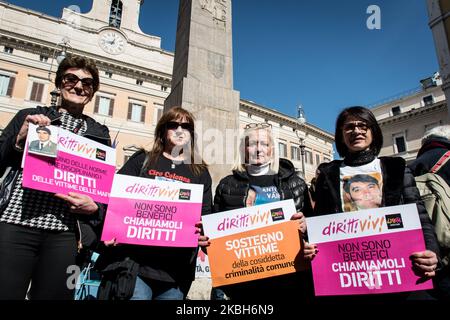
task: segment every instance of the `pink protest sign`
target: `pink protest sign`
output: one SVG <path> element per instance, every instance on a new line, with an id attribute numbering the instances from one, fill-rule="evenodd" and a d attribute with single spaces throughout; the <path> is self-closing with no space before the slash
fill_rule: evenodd
<path id="1" fill-rule="evenodd" d="M 57 157 L 55 158 L 24 152 L 23 179 L 23 186 L 28 188 L 55 193 L 63 193 L 74 192 L 90 196 L 93 200 L 102 203 L 108 203 L 110 192 L 115 171 L 115 149 L 106 146 L 57 127 L 51 126 L 53 132 L 58 132 Z M 30 131 L 32 131 L 34 125 L 30 124 Z"/>
<path id="2" fill-rule="evenodd" d="M 313 275 L 315 292 L 316 296 L 331 295 L 341 295 L 372 294 L 424 290 L 433 288 L 431 280 L 423 282 L 413 273 L 410 257 L 411 253 L 425 250 L 425 246 L 416 204 L 407 205 L 364 210 L 348 213 L 327 215 L 319 217 L 307 218 L 309 241 L 317 244 L 319 252 L 312 262 Z"/>
<path id="3" fill-rule="evenodd" d="M 170 182 L 116 174 L 114 180 L 101 240 L 106 241 L 115 238 L 117 242 L 122 243 L 153 246 L 180 247 L 198 247 L 198 236 L 195 232 L 195 223 L 200 221 L 202 205 L 203 185 Z"/>

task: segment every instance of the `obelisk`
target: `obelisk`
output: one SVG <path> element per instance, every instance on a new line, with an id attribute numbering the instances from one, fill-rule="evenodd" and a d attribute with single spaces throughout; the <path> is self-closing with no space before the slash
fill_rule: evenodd
<path id="1" fill-rule="evenodd" d="M 196 126 L 197 144 L 203 158 L 209 164 L 209 168 L 213 181 L 213 193 L 219 180 L 230 173 L 236 150 L 237 143 L 236 139 L 239 125 L 239 92 L 233 89 L 232 29 L 232 19 L 231 0 L 180 0 L 177 27 L 175 54 L 172 83 L 172 90 L 165 102 L 165 110 L 174 106 L 180 106 L 192 112 L 196 118 Z"/>

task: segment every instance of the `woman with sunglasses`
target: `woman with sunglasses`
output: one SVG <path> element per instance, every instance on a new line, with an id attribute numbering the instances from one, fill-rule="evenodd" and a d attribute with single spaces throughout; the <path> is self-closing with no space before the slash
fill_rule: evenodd
<path id="1" fill-rule="evenodd" d="M 75 265 L 77 252 L 77 236 L 81 238 L 79 233 L 80 227 L 77 223 L 77 218 L 85 227 L 90 223 L 96 224 L 101 220 L 102 208 L 88 196 L 71 192 L 67 194 L 55 194 L 29 189 L 22 187 L 22 171 L 20 167 L 25 142 L 30 122 L 39 126 L 55 125 L 106 145 L 110 145 L 109 129 L 82 113 L 85 107 L 99 87 L 99 74 L 94 62 L 83 57 L 72 56 L 62 61 L 56 73 L 55 84 L 61 93 L 61 105 L 57 107 L 38 107 L 19 111 L 4 130 L 0 138 L 0 157 L 1 171 L 8 167 L 20 171 L 9 202 L 0 212 L 0 299 L 14 299 L 23 300 L 29 287 L 29 299 L 47 300 L 60 299 L 73 299 L 73 291 L 68 284 L 68 267 Z M 95 240 L 94 233 L 82 237 L 91 236 Z"/>
<path id="2" fill-rule="evenodd" d="M 211 213 L 212 200 L 211 185 L 212 181 L 207 166 L 196 152 L 195 143 L 194 117 L 191 113 L 180 107 L 173 107 L 163 114 L 155 129 L 153 148 L 148 152 L 141 150 L 135 153 L 117 173 L 126 175 L 137 176 L 152 179 L 186 183 L 200 184 L 204 185 L 203 196 L 202 216 Z M 98 262 L 99 268 L 103 270 L 126 260 L 135 262 L 139 265 L 135 285 L 130 284 L 134 289 L 127 298 L 134 300 L 180 300 L 185 299 L 195 275 L 196 260 L 198 248 L 185 248 L 131 245 L 119 244 L 114 239 L 105 242 L 106 246 Z M 102 281 L 99 294 L 104 299 L 118 299 L 112 292 L 104 292 L 111 284 L 105 276 Z M 208 244 L 207 238 L 199 235 L 199 245 L 204 246 Z M 197 223 L 197 232 L 200 233 L 201 224 Z"/>
<path id="3" fill-rule="evenodd" d="M 370 110 L 359 106 L 355 106 L 343 110 L 337 118 L 335 131 L 336 149 L 344 160 L 336 160 L 321 166 L 316 185 L 316 204 L 314 208 L 314 216 L 357 210 L 368 207 L 373 208 L 391 206 L 412 203 L 416 203 L 419 214 L 425 241 L 426 250 L 419 252 L 413 252 L 410 257 L 415 273 L 426 280 L 434 277 L 438 262 L 439 249 L 431 222 L 421 200 L 411 171 L 406 167 L 405 160 L 400 157 L 378 157 L 383 143 L 383 135 L 375 117 Z M 400 299 L 406 298 L 406 294 L 386 295 L 351 296 L 352 301 L 359 299 L 363 301 Z M 304 250 L 306 259 L 313 259 L 318 253 L 316 245 L 307 243 Z"/>
<path id="4" fill-rule="evenodd" d="M 216 189 L 214 200 L 213 212 L 218 212 L 289 199 L 293 199 L 297 210 L 293 218 L 299 221 L 299 228 L 302 233 L 306 232 L 305 215 L 309 215 L 312 209 L 310 204 L 307 185 L 296 173 L 293 165 L 288 159 L 279 159 L 275 150 L 271 124 L 263 123 L 253 123 L 247 125 L 244 129 L 232 174 L 222 179 Z M 297 272 L 297 273 L 258 280 L 237 284 L 224 286 L 219 288 L 213 288 L 211 296 L 222 297 L 222 290 L 231 300 L 256 299 L 308 299 L 312 296 L 311 278 L 308 272 Z"/>

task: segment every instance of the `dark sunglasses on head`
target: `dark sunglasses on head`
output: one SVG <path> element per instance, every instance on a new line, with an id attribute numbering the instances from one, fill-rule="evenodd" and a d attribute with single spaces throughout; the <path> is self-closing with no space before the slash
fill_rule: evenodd
<path id="1" fill-rule="evenodd" d="M 76 75 L 71 73 L 68 73 L 64 75 L 62 79 L 65 86 L 69 86 L 72 87 L 76 86 L 78 82 L 81 82 L 84 89 L 89 89 L 93 88 L 94 83 L 94 79 L 92 78 L 85 78 L 81 79 L 77 76 Z"/>
<path id="2" fill-rule="evenodd" d="M 166 123 L 166 128 L 171 130 L 175 130 L 179 127 L 181 126 L 182 129 L 192 131 L 194 130 L 194 128 L 193 124 L 186 122 L 183 123 L 174 121 L 170 121 Z"/>

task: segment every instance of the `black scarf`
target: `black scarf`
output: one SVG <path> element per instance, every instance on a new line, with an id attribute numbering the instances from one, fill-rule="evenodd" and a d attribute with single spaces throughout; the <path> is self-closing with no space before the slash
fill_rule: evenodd
<path id="1" fill-rule="evenodd" d="M 364 165 L 371 162 L 375 159 L 377 155 L 374 150 L 368 149 L 363 151 L 352 153 L 348 153 L 344 160 L 344 164 L 348 166 L 359 166 Z"/>

